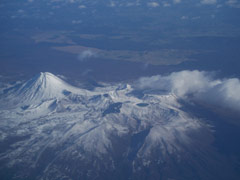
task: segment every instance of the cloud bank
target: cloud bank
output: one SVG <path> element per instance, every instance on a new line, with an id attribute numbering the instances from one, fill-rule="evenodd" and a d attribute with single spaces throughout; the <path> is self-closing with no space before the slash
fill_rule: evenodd
<path id="1" fill-rule="evenodd" d="M 212 105 L 220 107 L 234 110 L 240 112 L 240 81 L 238 78 L 222 79 L 214 79 L 213 74 L 208 72 L 200 71 L 194 70 L 196 71 L 185 71 L 175 72 L 167 76 L 161 76 L 159 75 L 150 77 L 146 77 L 140 78 L 136 84 L 136 88 L 144 90 L 146 89 L 166 91 L 166 92 L 175 94 L 179 97 L 184 98 L 192 97 L 195 100 L 203 102 Z"/>

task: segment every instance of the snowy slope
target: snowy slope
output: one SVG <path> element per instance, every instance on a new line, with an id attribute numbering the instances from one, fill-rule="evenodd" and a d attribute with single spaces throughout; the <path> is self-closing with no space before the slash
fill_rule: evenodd
<path id="1" fill-rule="evenodd" d="M 2 99 L 8 99 L 7 106 L 0 108 L 0 142 L 7 142 L 12 138 L 14 139 L 10 147 L 6 147 L 0 154 L 0 162 L 7 162 L 5 166 L 12 168 L 22 165 L 22 167 L 31 167 L 33 170 L 40 166 L 44 166 L 42 178 L 44 177 L 49 178 L 51 173 L 54 173 L 57 168 L 58 172 L 62 167 L 58 166 L 59 162 L 70 162 L 64 165 L 65 168 L 72 168 L 72 161 L 80 162 L 87 165 L 91 164 L 92 168 L 99 168 L 100 165 L 108 169 L 114 170 L 116 165 L 114 159 L 118 151 L 123 158 L 130 159 L 133 170 L 136 166 L 148 166 L 151 164 L 152 152 L 158 150 L 161 155 L 159 160 L 163 159 L 171 154 L 177 154 L 184 151 L 186 146 L 193 143 L 193 141 L 189 133 L 196 132 L 204 126 L 201 123 L 184 112 L 180 110 L 180 105 L 177 101 L 177 97 L 171 94 L 145 94 L 141 97 L 138 97 L 130 85 L 120 85 L 98 88 L 93 91 L 89 91 L 77 88 L 72 86 L 50 73 L 42 73 L 27 82 L 12 88 L 4 91 L 5 93 Z M 92 164 L 90 156 L 99 159 L 107 159 L 104 166 L 101 161 Z M 42 165 L 42 159 L 46 159 L 47 153 L 52 155 Z M 22 177 L 29 176 L 27 171 Z M 118 150 L 120 146 L 122 151 Z"/>
<path id="2" fill-rule="evenodd" d="M 8 89 L 5 90 L 9 96 L 7 96 L 10 101 L 14 99 L 15 99 L 15 102 L 25 104 L 35 104 L 46 101 L 46 100 L 63 98 L 68 92 L 72 92 L 83 93 L 85 92 L 80 90 L 68 84 L 56 76 L 52 74 L 47 72 L 43 73 L 42 72 L 36 76 L 25 83 L 22 84 L 12 88 Z"/>

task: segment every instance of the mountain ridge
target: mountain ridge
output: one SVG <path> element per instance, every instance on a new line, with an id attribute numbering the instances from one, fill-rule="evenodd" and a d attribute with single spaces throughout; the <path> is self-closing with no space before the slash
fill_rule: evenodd
<path id="1" fill-rule="evenodd" d="M 195 147 L 195 143 L 191 136 L 192 133 L 198 133 L 200 129 L 205 128 L 204 124 L 197 119 L 182 111 L 180 105 L 176 96 L 169 94 L 144 94 L 140 97 L 134 95 L 134 89 L 131 85 L 125 84 L 119 84 L 111 86 L 99 87 L 92 91 L 76 88 L 66 83 L 57 77 L 49 73 L 41 73 L 30 80 L 22 84 L 14 90 L 7 91 L 5 96 L 10 97 L 21 96 L 13 100 L 15 104 L 9 102 L 8 108 L 0 108 L 0 127 L 4 127 L 0 135 L 0 143 L 4 142 L 13 137 L 20 140 L 13 141 L 12 148 L 9 148 L 0 155 L 0 162 L 8 162 L 4 165 L 10 169 L 20 166 L 25 167 L 31 167 L 31 172 L 40 166 L 44 166 L 42 173 L 45 175 L 36 179 L 51 179 L 53 173 L 62 174 L 60 179 L 68 175 L 67 169 L 75 169 L 71 162 L 78 162 L 84 165 L 81 170 L 74 170 L 73 176 L 86 177 L 87 167 L 97 170 L 86 179 L 90 179 L 101 174 L 101 168 L 105 169 L 105 171 L 114 172 L 119 165 L 118 158 L 122 157 L 123 161 L 127 163 L 131 173 L 138 173 L 137 169 L 143 169 L 153 166 L 158 166 L 172 157 L 178 157 L 179 154 Z M 160 155 L 155 162 L 152 158 L 157 151 Z M 45 159 L 48 154 L 52 155 L 43 163 L 40 159 Z M 30 176 L 26 171 L 23 179 Z M 62 164 L 58 162 L 69 162 Z M 29 99 L 28 95 L 32 95 Z"/>

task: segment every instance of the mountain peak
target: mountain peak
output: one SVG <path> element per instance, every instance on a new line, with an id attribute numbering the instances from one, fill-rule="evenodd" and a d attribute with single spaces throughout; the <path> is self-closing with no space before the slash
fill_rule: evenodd
<path id="1" fill-rule="evenodd" d="M 25 83 L 23 84 L 22 88 L 28 90 L 40 91 L 44 91 L 48 92 L 53 90 L 56 92 L 58 92 L 60 90 L 61 90 L 66 88 L 71 85 L 69 85 L 61 79 L 54 75 L 54 74 L 47 72 L 40 72 L 40 73 Z"/>
<path id="2" fill-rule="evenodd" d="M 47 83 L 45 82 L 52 83 L 58 83 L 56 82 L 61 83 L 64 81 L 62 80 L 53 74 L 48 72 L 40 72 L 37 76 L 36 75 L 34 79 L 33 77 L 33 80 L 37 80 Z"/>
<path id="3" fill-rule="evenodd" d="M 55 75 L 49 72 L 40 72 L 39 75 L 41 77 L 57 77 Z"/>
<path id="4" fill-rule="evenodd" d="M 31 79 L 17 87 L 13 88 L 11 95 L 17 98 L 18 99 L 20 98 L 24 105 L 25 104 L 34 104 L 45 101 L 45 100 L 56 99 L 61 98 L 65 96 L 63 93 L 65 91 L 74 92 L 79 91 L 79 89 L 72 86 L 53 74 L 48 72 L 40 72 L 40 73 Z M 14 99 L 16 98 L 11 98 Z"/>

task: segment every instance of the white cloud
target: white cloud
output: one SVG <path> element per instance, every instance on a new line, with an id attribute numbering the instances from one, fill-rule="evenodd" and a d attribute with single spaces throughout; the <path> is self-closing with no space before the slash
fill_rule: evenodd
<path id="1" fill-rule="evenodd" d="M 201 89 L 205 89 L 208 83 L 206 82 L 210 81 L 206 77 L 205 72 L 193 71 L 180 71 L 182 72 L 177 72 L 173 73 L 168 76 L 160 76 L 160 75 L 149 77 L 140 78 L 138 84 L 137 83 L 138 88 L 143 89 L 157 89 L 171 92 L 181 97 L 186 95 L 192 92 L 201 91 Z"/>
<path id="2" fill-rule="evenodd" d="M 155 2 L 150 2 L 146 5 L 148 5 L 148 7 L 158 7 L 159 5 L 159 3 Z"/>
<path id="3" fill-rule="evenodd" d="M 82 22 L 82 20 L 72 20 L 72 24 L 81 24 Z"/>
<path id="4" fill-rule="evenodd" d="M 129 2 L 131 3 L 125 3 L 127 4 L 124 6 L 129 7 L 135 6 L 135 3 L 133 3 Z"/>
<path id="5" fill-rule="evenodd" d="M 21 9 L 20 9 L 16 12 L 20 13 L 24 13 L 25 11 Z"/>
<path id="6" fill-rule="evenodd" d="M 227 2 L 225 3 L 232 5 L 232 4 L 236 4 L 237 2 L 237 0 L 227 0 Z"/>
<path id="7" fill-rule="evenodd" d="M 184 20 L 188 19 L 188 16 L 182 16 L 181 19 Z"/>
<path id="8" fill-rule="evenodd" d="M 79 9 L 83 9 L 87 7 L 84 5 L 79 5 L 78 7 Z"/>
<path id="9" fill-rule="evenodd" d="M 85 50 L 83 50 L 83 51 L 79 53 L 78 58 L 80 61 L 83 61 L 90 58 L 95 57 L 97 56 L 96 52 L 93 51 L 89 49 Z"/>
<path id="10" fill-rule="evenodd" d="M 187 98 L 191 95 L 194 100 L 201 101 L 208 104 L 213 105 L 219 106 L 223 108 L 228 108 L 240 112 L 240 83 L 239 79 L 235 78 L 227 79 L 214 79 L 211 73 L 200 71 L 194 70 L 196 71 L 187 71 L 175 72 L 167 76 L 160 76 L 160 75 L 149 77 L 140 78 L 137 83 L 135 88 L 143 89 L 147 89 L 160 90 L 165 91 L 169 93 L 173 93 L 179 97 L 183 98 Z"/>
<path id="11" fill-rule="evenodd" d="M 113 1 L 112 0 L 109 4 L 110 7 L 116 7 L 116 3 Z"/>
<path id="12" fill-rule="evenodd" d="M 240 2 L 239 2 L 236 0 L 228 0 L 226 3 L 228 6 L 236 8 L 240 8 Z"/>
<path id="13" fill-rule="evenodd" d="M 181 0 L 173 0 L 173 3 L 176 4 L 181 3 Z"/>
<path id="14" fill-rule="evenodd" d="M 197 20 L 201 18 L 200 16 L 196 16 L 191 18 L 193 20 Z"/>
<path id="15" fill-rule="evenodd" d="M 240 112 L 240 83 L 239 79 L 235 78 L 231 78 L 233 79 L 227 79 L 220 81 L 214 86 L 206 90 L 206 91 L 199 95 L 198 99 L 201 98 L 200 100 L 202 100 L 211 104 L 214 104 L 223 107 L 229 108 L 237 111 Z"/>
<path id="16" fill-rule="evenodd" d="M 201 0 L 201 3 L 204 4 L 216 4 L 217 2 L 217 0 Z"/>
<path id="17" fill-rule="evenodd" d="M 163 2 L 163 6 L 166 7 L 170 7 L 172 5 L 167 2 Z"/>
<path id="18" fill-rule="evenodd" d="M 75 0 L 68 0 L 69 3 L 75 3 Z"/>
<path id="19" fill-rule="evenodd" d="M 86 76 L 94 70 L 91 69 L 88 69 L 84 70 L 81 74 L 82 76 Z"/>
<path id="20" fill-rule="evenodd" d="M 67 77 L 63 75 L 57 74 L 59 75 L 55 75 L 61 79 L 66 80 L 67 80 Z"/>

